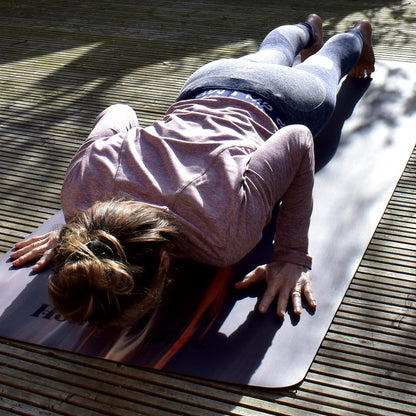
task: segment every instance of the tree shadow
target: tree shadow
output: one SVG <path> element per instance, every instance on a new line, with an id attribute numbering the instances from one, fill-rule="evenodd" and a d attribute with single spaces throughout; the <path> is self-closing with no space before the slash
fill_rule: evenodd
<path id="1" fill-rule="evenodd" d="M 18 71 L 27 70 L 29 80 L 32 71 L 42 71 L 42 65 L 30 65 L 31 60 L 43 60 L 45 56 L 56 56 L 56 62 L 49 62 L 50 68 L 44 68 L 44 75 L 37 76 L 31 92 L 22 84 L 0 107 L 0 132 L 4 146 L 1 152 L 10 156 L 10 163 L 18 167 L 24 159 L 33 158 L 33 168 L 46 196 L 51 194 L 51 189 L 63 180 L 64 168 L 80 143 L 84 140 L 95 117 L 104 107 L 119 101 L 132 103 L 135 108 L 142 109 L 146 121 L 161 117 L 178 92 L 181 84 L 196 66 L 224 54 L 228 56 L 237 56 L 251 51 L 267 32 L 279 24 L 303 19 L 310 7 L 310 3 L 289 1 L 278 8 L 269 1 L 236 0 L 202 4 L 195 1 L 175 2 L 168 6 L 163 1 L 142 2 L 76 1 L 19 1 L 0 2 L 1 33 L 6 34 L 0 42 L 0 66 L 15 65 Z M 325 28 L 330 35 L 344 18 L 363 9 L 362 1 L 350 1 L 339 7 L 339 1 L 315 6 L 315 11 L 327 19 Z M 379 116 L 395 123 L 383 106 L 385 100 L 401 99 L 394 90 L 370 91 L 366 99 L 371 101 L 369 108 L 378 110 L 367 114 L 367 124 L 359 127 L 363 134 Z M 400 1 L 377 1 L 366 4 L 368 17 L 377 19 L 378 9 L 394 6 L 392 16 L 399 22 L 414 23 L 415 18 L 402 13 Z M 3 185 L 4 194 L 18 195 L 17 200 L 34 205 L 38 204 L 39 194 L 22 195 L 16 184 Z M 65 63 L 60 60 L 60 54 L 79 47 L 79 55 Z M 393 39 L 380 31 L 375 34 L 375 43 L 389 44 Z M 407 102 L 406 113 L 415 113 L 416 92 Z M 231 343 L 234 348 L 246 339 L 237 332 Z M 147 76 L 153 65 L 164 65 L 164 71 L 154 71 L 152 80 Z M 256 368 L 260 355 L 248 361 L 246 370 Z M 410 35 L 397 24 L 396 31 L 411 43 Z M 13 78 L 12 72 L 0 82 L 2 91 Z M 256 317 L 250 315 L 249 320 L 253 325 L 246 328 L 249 334 L 255 330 Z M 216 347 L 210 361 L 224 351 Z M 229 360 L 236 359 L 231 349 L 226 353 Z M 259 389 L 252 388 L 257 396 L 267 394 Z M 21 69 L 17 64 L 27 61 L 26 69 Z M 268 399 L 277 400 L 279 393 L 275 392 Z M 0 181 L 5 183 L 7 174 L 0 174 Z M 82 92 L 77 96 L 71 95 L 74 90 Z M 270 338 L 270 332 L 261 334 Z"/>

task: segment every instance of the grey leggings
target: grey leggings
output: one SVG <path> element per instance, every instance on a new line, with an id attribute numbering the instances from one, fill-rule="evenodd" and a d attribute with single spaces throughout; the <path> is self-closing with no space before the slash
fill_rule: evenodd
<path id="1" fill-rule="evenodd" d="M 363 46 L 363 37 L 359 29 L 353 29 L 345 33 L 336 35 L 329 39 L 319 51 L 298 65 L 293 66 L 295 58 L 302 50 L 313 42 L 313 28 L 308 24 L 303 23 L 296 25 L 287 25 L 276 28 L 266 36 L 257 52 L 237 59 L 221 59 L 205 65 L 194 73 L 185 84 L 177 100 L 192 98 L 203 90 L 221 88 L 255 93 L 261 96 L 273 105 L 278 112 L 281 119 L 285 124 L 305 124 L 315 136 L 328 121 L 335 107 L 337 90 L 340 79 L 350 71 L 358 60 Z"/>

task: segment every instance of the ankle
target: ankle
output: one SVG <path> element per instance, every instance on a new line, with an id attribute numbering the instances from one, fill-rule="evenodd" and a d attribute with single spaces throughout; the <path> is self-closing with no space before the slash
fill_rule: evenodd
<path id="1" fill-rule="evenodd" d="M 315 31 L 312 24 L 310 22 L 306 21 L 298 24 L 298 26 L 301 26 L 302 28 L 306 28 L 307 31 L 309 35 L 309 39 L 308 43 L 304 46 L 304 49 L 310 48 L 316 42 L 317 38 Z"/>

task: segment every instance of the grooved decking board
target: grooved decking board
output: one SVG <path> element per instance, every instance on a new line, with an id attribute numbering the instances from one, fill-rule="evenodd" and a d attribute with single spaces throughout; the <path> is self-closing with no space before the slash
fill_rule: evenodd
<path id="1" fill-rule="evenodd" d="M 309 2 L 231 1 L 132 1 L 24 1 L 0 1 L 0 130 L 2 145 L 0 153 L 0 252 L 4 253 L 16 242 L 32 231 L 59 209 L 59 191 L 68 162 L 87 134 L 96 115 L 106 106 L 115 102 L 127 102 L 137 109 L 142 124 L 147 125 L 164 113 L 188 75 L 203 63 L 220 56 L 235 56 L 255 50 L 265 32 L 280 24 L 299 20 L 313 10 L 322 15 L 327 36 L 350 27 L 355 20 L 367 15 L 374 23 L 374 41 L 377 58 L 405 62 L 416 62 L 416 6 L 414 2 L 387 1 L 361 2 L 322 1 L 312 10 Z M 65 352 L 0 339 L 0 413 L 6 415 L 296 415 L 415 415 L 414 392 L 416 372 L 416 285 L 415 281 L 416 155 L 414 150 L 328 333 L 304 382 L 292 390 L 270 391 L 168 375 Z"/>

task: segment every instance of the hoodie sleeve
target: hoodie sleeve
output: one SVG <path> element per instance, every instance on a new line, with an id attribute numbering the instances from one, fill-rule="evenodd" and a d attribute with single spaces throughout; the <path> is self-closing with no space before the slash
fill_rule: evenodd
<path id="1" fill-rule="evenodd" d="M 312 206 L 312 193 L 314 178 L 314 163 L 313 138 L 311 133 L 307 127 L 300 125 L 291 125 L 280 130 L 271 137 L 258 149 L 252 155 L 247 168 L 246 175 L 252 188 L 251 193 L 255 192 L 262 206 L 272 210 L 275 204 L 280 203 L 279 213 L 277 220 L 274 244 L 274 260 L 298 264 L 311 268 L 312 260 L 308 253 L 308 235 Z"/>

